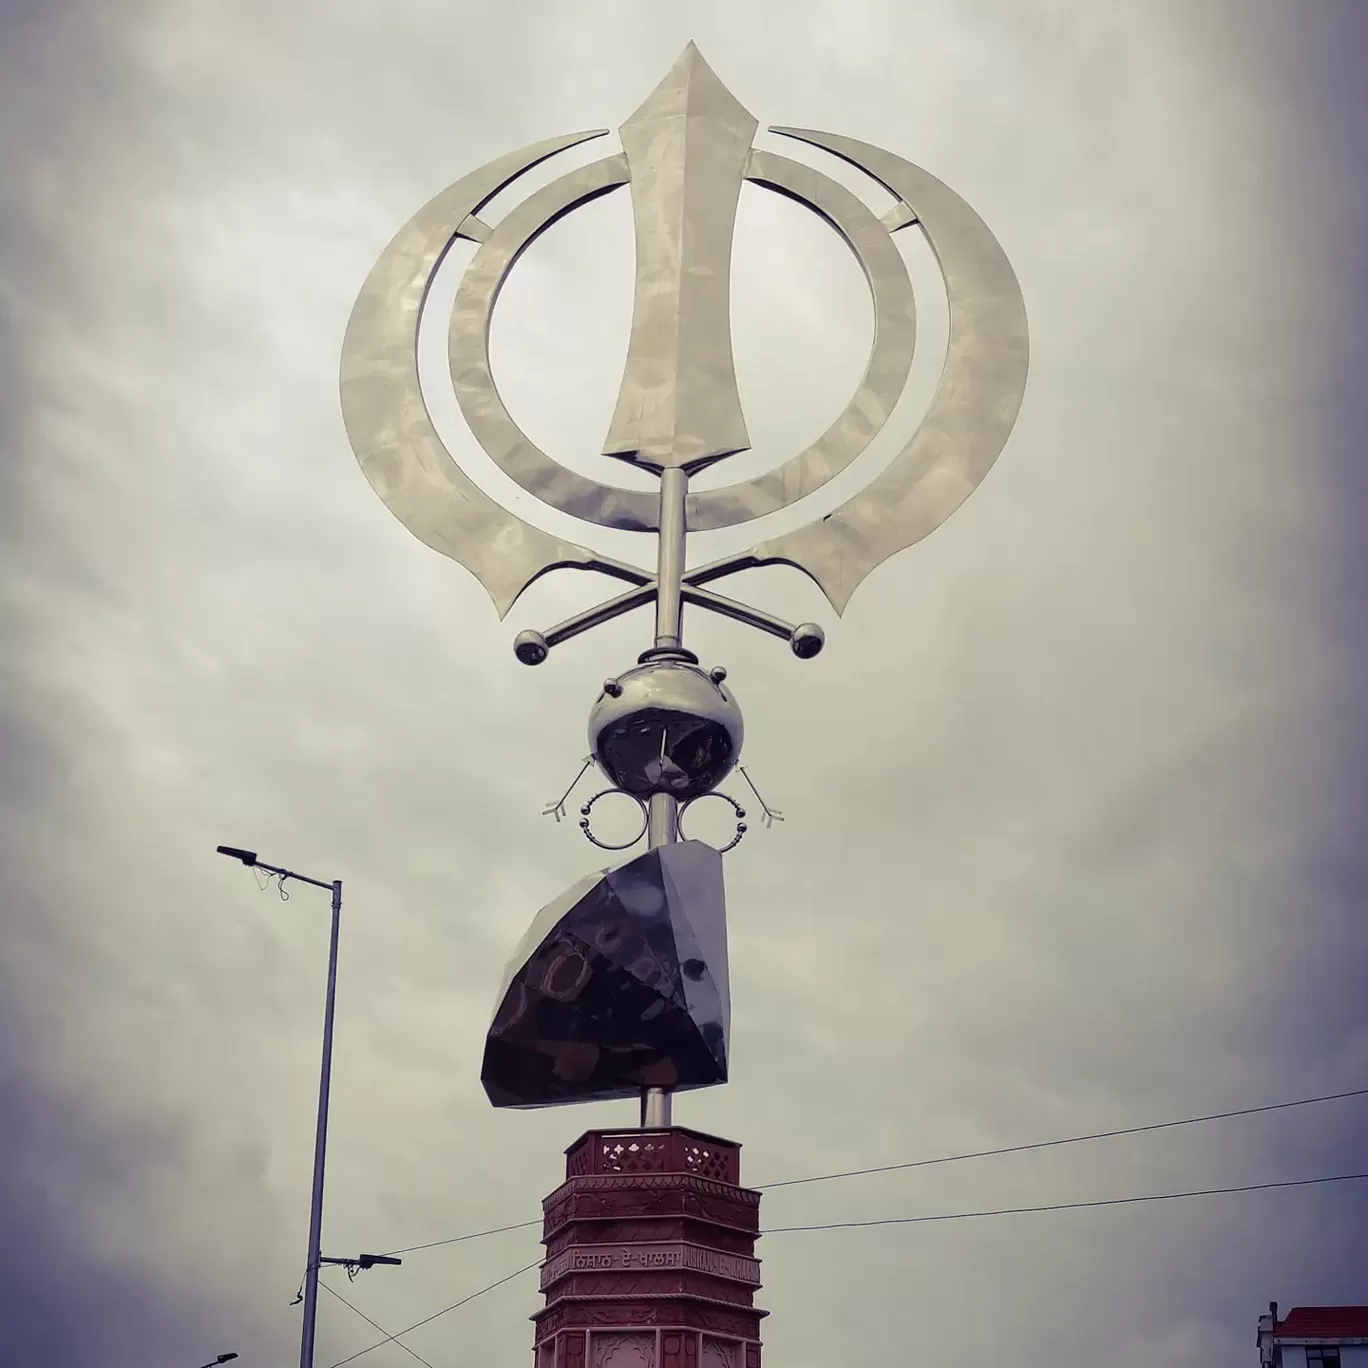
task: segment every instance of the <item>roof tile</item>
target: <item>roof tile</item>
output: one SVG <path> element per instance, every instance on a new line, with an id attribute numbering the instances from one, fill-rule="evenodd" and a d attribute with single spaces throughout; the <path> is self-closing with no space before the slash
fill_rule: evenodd
<path id="1" fill-rule="evenodd" d="M 1280 1337 L 1318 1339 L 1343 1339 L 1368 1338 L 1368 1306 L 1317 1307 L 1294 1307 L 1277 1325 L 1275 1334 Z"/>

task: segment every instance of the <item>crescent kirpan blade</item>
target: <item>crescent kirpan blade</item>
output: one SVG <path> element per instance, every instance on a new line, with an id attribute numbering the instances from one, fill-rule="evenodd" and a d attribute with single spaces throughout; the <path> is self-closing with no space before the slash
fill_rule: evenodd
<path id="1" fill-rule="evenodd" d="M 436 431 L 419 384 L 417 341 L 420 318 L 433 277 L 457 238 L 484 241 L 490 229 L 475 216 L 488 200 L 527 171 L 557 153 L 604 134 L 608 130 L 594 130 L 546 140 L 494 160 L 436 195 L 396 234 L 368 276 L 353 309 L 345 335 L 341 368 L 341 404 L 347 434 L 364 474 L 393 514 L 420 540 L 466 567 L 486 589 L 502 619 L 529 583 L 551 569 L 562 567 L 613 571 L 613 565 L 587 548 L 547 535 L 494 502 L 458 467 Z"/>
<path id="2" fill-rule="evenodd" d="M 1006 443 L 1022 403 L 1028 368 L 1028 331 L 1023 297 L 1009 260 L 981 218 L 943 182 L 894 154 L 844 136 L 777 126 L 771 131 L 823 148 L 867 173 L 898 197 L 899 203 L 884 220 L 890 231 L 916 223 L 924 230 L 945 278 L 950 324 L 946 363 L 930 409 L 918 430 L 882 474 L 859 493 L 819 521 L 754 548 L 754 563 L 788 563 L 808 573 L 840 614 L 859 585 L 884 560 L 925 537 L 958 508 L 988 472 Z"/>

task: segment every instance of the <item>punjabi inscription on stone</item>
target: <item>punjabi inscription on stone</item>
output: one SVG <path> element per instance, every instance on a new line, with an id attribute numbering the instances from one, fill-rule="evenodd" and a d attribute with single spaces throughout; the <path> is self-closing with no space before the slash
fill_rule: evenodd
<path id="1" fill-rule="evenodd" d="M 596 1249 L 576 1248 L 567 1250 L 547 1261 L 541 1268 L 540 1285 L 543 1290 L 561 1277 L 578 1272 L 636 1271 L 674 1269 L 697 1272 L 756 1287 L 760 1286 L 760 1268 L 758 1260 L 711 1249 L 685 1242 L 663 1242 L 630 1246 L 606 1246 Z"/>

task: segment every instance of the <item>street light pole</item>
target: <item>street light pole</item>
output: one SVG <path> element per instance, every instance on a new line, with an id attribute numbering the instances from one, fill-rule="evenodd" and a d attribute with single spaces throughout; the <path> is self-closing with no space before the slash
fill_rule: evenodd
<path id="1" fill-rule="evenodd" d="M 342 899 L 342 881 L 334 880 L 332 885 L 330 941 L 312 1191 L 308 1262 L 305 1279 L 304 1324 L 301 1340 L 300 1368 L 313 1368 L 319 1274 L 321 1261 L 321 1231 L 327 1127 L 330 1087 L 338 948 Z"/>
<path id="2" fill-rule="evenodd" d="M 327 1128 L 330 1087 L 340 915 L 342 903 L 342 880 L 326 882 L 259 861 L 255 852 L 219 845 L 218 853 L 237 859 L 250 868 L 258 868 L 276 876 L 281 884 L 290 879 L 331 891 L 331 922 L 320 1081 L 314 1157 L 308 1255 L 304 1284 L 303 1328 L 301 1334 L 300 1368 L 314 1368 L 314 1348 L 316 1329 L 318 1284 L 321 1259 L 321 1236 Z"/>

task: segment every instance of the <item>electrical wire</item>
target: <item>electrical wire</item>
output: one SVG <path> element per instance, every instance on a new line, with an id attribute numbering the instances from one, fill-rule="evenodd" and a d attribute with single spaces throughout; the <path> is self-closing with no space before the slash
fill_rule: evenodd
<path id="1" fill-rule="evenodd" d="M 417 1322 L 332 1365 L 331 1368 L 342 1368 L 374 1350 L 392 1342 L 398 1342 L 402 1337 L 450 1312 L 466 1305 L 470 1302 L 538 1266 L 542 1262 L 539 1258 L 460 1300 Z"/>
<path id="2" fill-rule="evenodd" d="M 1368 1087 L 1271 1104 L 1212 1113 L 1181 1119 L 1072 1136 L 1063 1138 L 859 1169 L 805 1177 L 758 1185 L 757 1190 L 766 1190 L 943 1164 L 986 1157 L 993 1157 L 1163 1130 L 1368 1095 Z"/>
<path id="3" fill-rule="evenodd" d="M 972 1219 L 997 1216 L 1109 1207 L 1217 1195 L 1244 1193 L 1368 1179 L 1368 1171 L 1298 1180 L 1288 1180 L 1256 1184 L 1108 1199 L 978 1211 L 770 1228 L 760 1233 L 767 1234 L 861 1228 L 890 1225 L 902 1225 Z"/>
<path id="4" fill-rule="evenodd" d="M 328 1284 L 320 1280 L 318 1285 L 382 1334 L 387 1336 L 385 1343 L 392 1341 L 400 1348 L 427 1368 L 435 1368 L 432 1364 L 407 1345 L 403 1343 L 395 1336 L 391 1336 L 384 1328 L 354 1305 Z"/>
<path id="5" fill-rule="evenodd" d="M 388 1251 L 389 1256 L 399 1255 L 481 1238 L 490 1235 L 540 1226 L 541 1221 L 533 1220 L 471 1233 L 419 1245 Z"/>
<path id="6" fill-rule="evenodd" d="M 944 1222 L 1023 1214 L 1033 1214 L 1130 1205 L 1218 1195 L 1238 1194 L 1368 1179 L 1368 1171 L 1311 1178 L 1116 1198 L 975 1211 L 767 1228 L 758 1233 L 766 1235 Z M 420 1327 L 535 1268 L 541 1263 L 539 1258 L 459 1301 L 335 1364 L 331 1368 L 340 1368 Z"/>
<path id="7" fill-rule="evenodd" d="M 1211 1113 L 1185 1118 L 1003 1147 L 934 1157 L 866 1168 L 817 1175 L 757 1185 L 756 1190 L 764 1191 L 860 1176 L 934 1166 L 981 1158 L 1002 1156 L 1132 1135 L 1272 1112 L 1338 1100 L 1368 1096 L 1368 1087 L 1275 1103 Z M 390 1251 L 391 1255 L 415 1252 L 486 1237 L 491 1235 L 536 1227 L 542 1223 L 536 1220 L 502 1226 Z"/>

